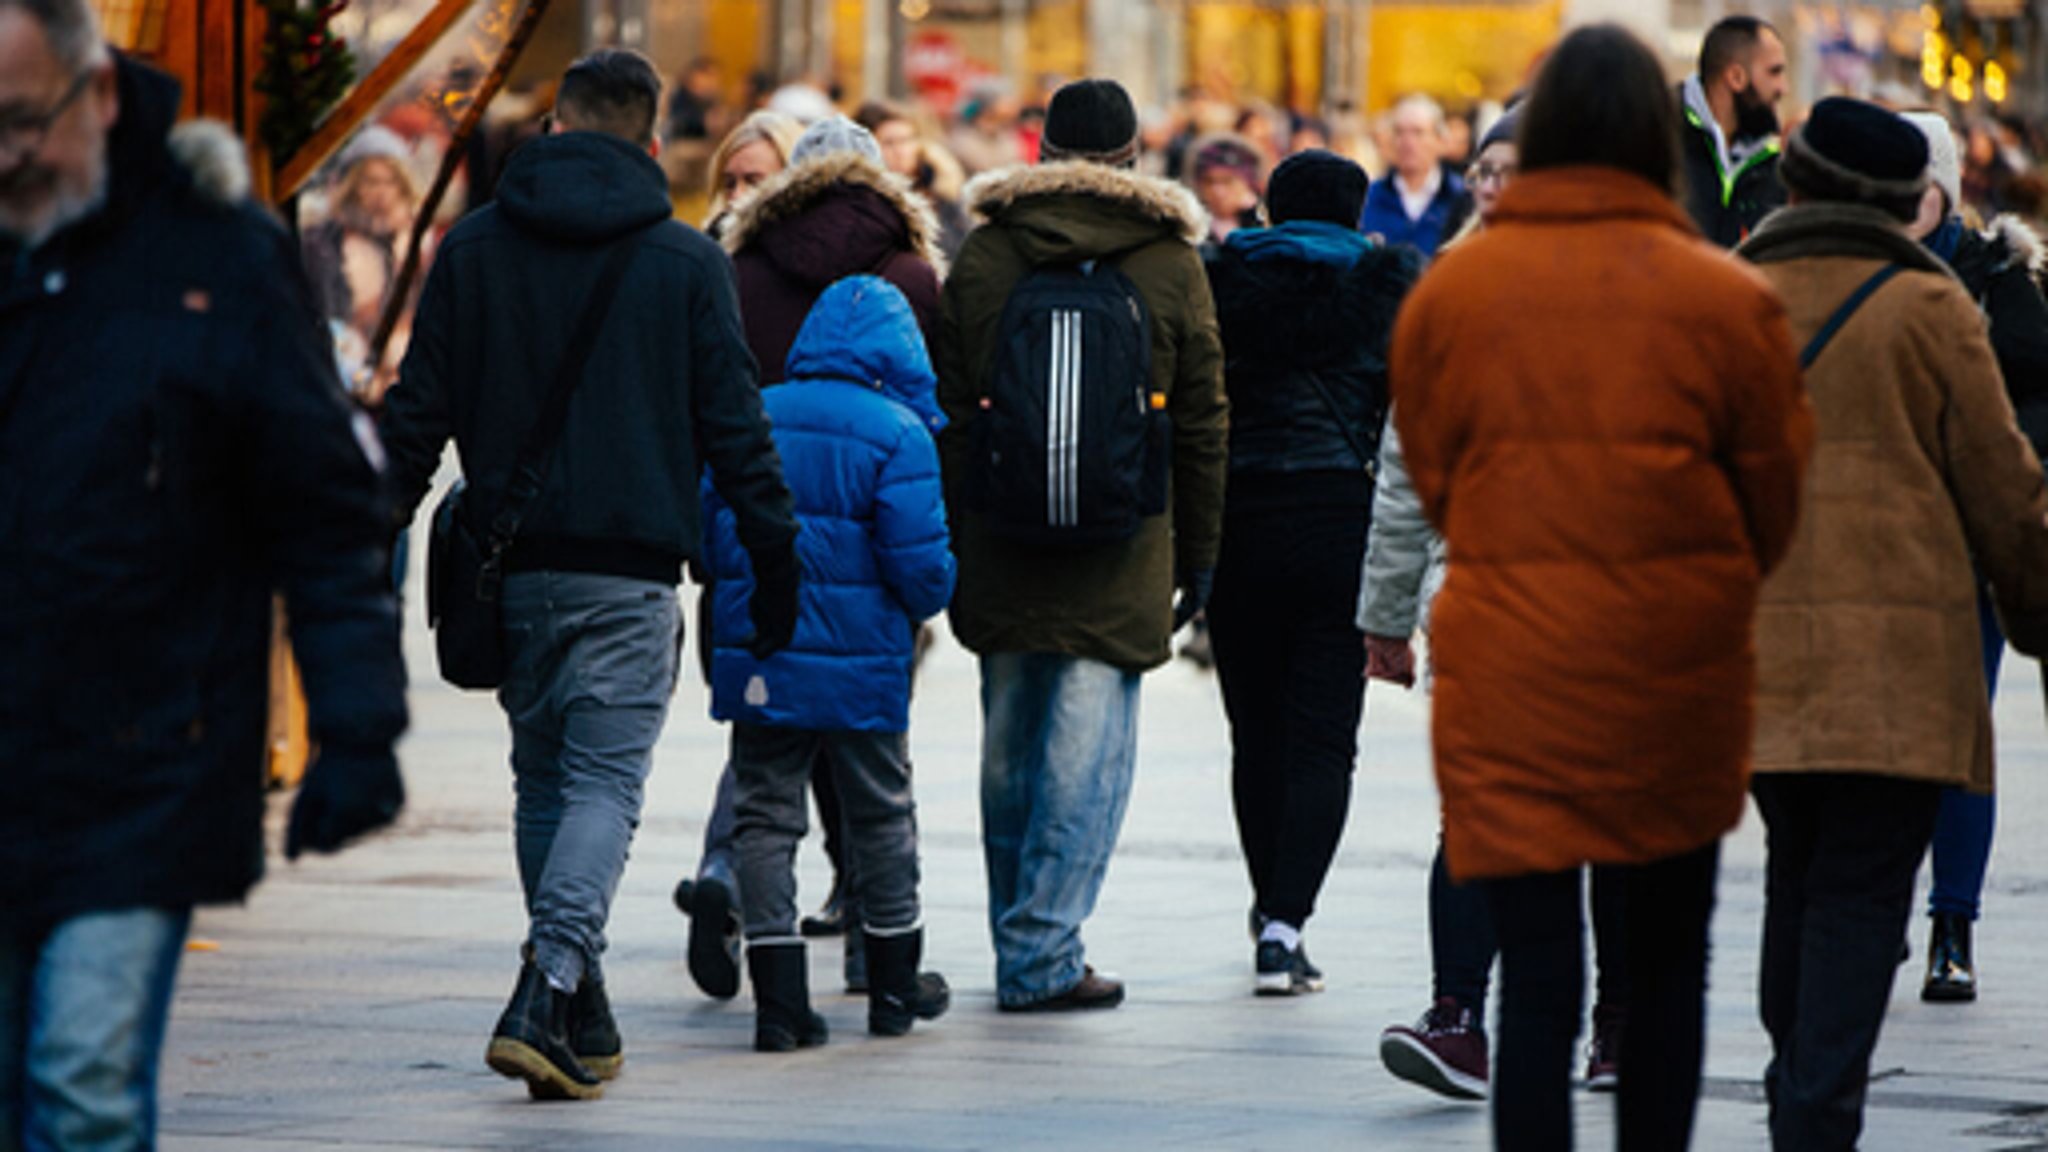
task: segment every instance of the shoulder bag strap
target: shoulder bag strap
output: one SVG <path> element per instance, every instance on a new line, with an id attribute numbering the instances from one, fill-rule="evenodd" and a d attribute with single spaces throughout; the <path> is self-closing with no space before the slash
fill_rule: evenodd
<path id="1" fill-rule="evenodd" d="M 578 386 L 624 276 L 646 233 L 644 229 L 617 241 L 608 252 L 595 285 L 580 315 L 539 418 L 530 430 L 515 462 L 513 472 L 490 524 L 490 534 L 486 549 L 489 563 L 495 565 L 510 546 L 532 501 L 538 496 L 564 425 L 571 396 Z"/>
<path id="2" fill-rule="evenodd" d="M 1359 460 L 1369 480 L 1376 483 L 1376 455 L 1367 453 L 1356 431 L 1344 417 L 1319 373 L 1311 369 L 1301 369 L 1327 410 L 1347 443 Z"/>
<path id="3" fill-rule="evenodd" d="M 1904 270 L 1900 264 L 1888 264 L 1869 277 L 1840 305 L 1808 342 L 1800 357 L 1801 371 L 1809 370 L 1830 343 L 1864 303 L 1893 277 Z"/>

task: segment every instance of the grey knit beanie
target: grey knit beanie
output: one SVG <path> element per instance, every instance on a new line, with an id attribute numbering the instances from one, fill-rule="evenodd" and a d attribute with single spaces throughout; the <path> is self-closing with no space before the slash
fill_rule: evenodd
<path id="1" fill-rule="evenodd" d="M 843 116 L 834 116 L 817 122 L 804 131 L 792 149 L 789 163 L 793 167 L 815 159 L 842 153 L 854 153 L 879 164 L 883 159 L 878 143 L 868 129 Z"/>

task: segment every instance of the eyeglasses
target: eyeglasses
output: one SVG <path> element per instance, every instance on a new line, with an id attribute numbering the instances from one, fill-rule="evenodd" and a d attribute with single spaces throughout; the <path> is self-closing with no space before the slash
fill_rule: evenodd
<path id="1" fill-rule="evenodd" d="M 0 158 L 11 164 L 32 156 L 43 146 L 53 125 L 78 98 L 95 72 L 90 67 L 79 72 L 56 102 L 43 113 L 10 117 L 0 121 Z"/>
<path id="2" fill-rule="evenodd" d="M 1466 176 L 1468 183 L 1475 184 L 1497 183 L 1505 184 L 1512 180 L 1517 171 L 1517 166 L 1512 164 L 1503 164 L 1499 165 L 1480 163 L 1471 166 L 1467 169 Z"/>

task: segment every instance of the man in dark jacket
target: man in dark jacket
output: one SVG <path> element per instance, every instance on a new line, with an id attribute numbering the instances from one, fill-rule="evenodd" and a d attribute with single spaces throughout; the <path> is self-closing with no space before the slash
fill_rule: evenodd
<path id="1" fill-rule="evenodd" d="M 1708 240 L 1730 249 L 1747 237 L 1766 214 L 1785 204 L 1785 191 L 1777 176 L 1779 146 L 1776 107 L 1787 89 L 1787 55 L 1776 29 L 1754 16 L 1729 16 L 1712 27 L 1702 43 L 1697 74 L 1683 82 L 1678 92 L 1685 123 L 1683 146 L 1686 208 Z"/>
<path id="2" fill-rule="evenodd" d="M 676 678 L 680 622 L 674 587 L 700 545 L 700 461 L 733 511 L 757 576 L 751 645 L 764 655 L 789 642 L 796 612 L 795 524 L 743 339 L 729 262 L 708 239 L 672 220 L 664 175 L 652 158 L 659 80 L 647 60 L 631 52 L 601 51 L 572 65 L 559 86 L 555 133 L 527 144 L 510 160 L 494 201 L 448 234 L 425 287 L 411 345 L 384 415 L 400 507 L 408 516 L 424 496 L 448 438 L 454 438 L 475 508 L 495 508 L 551 386 L 587 296 L 616 244 L 632 245 L 633 253 L 508 562 L 501 606 L 511 668 L 499 696 L 512 724 L 518 860 L 530 921 L 525 965 L 489 1048 L 489 1064 L 541 1096 L 594 1098 L 622 1059 L 598 967 L 609 908 L 640 813 L 644 782 Z"/>
<path id="3" fill-rule="evenodd" d="M 985 721 L 981 806 L 1000 1006 L 1008 1010 L 1110 1007 L 1122 1001 L 1123 986 L 1085 966 L 1079 927 L 1092 910 L 1114 847 L 1133 777 L 1140 674 L 1168 660 L 1170 633 L 1205 601 L 1219 548 L 1227 437 L 1220 340 L 1211 295 L 1195 246 L 1207 232 L 1205 216 L 1187 188 L 1130 172 L 1137 150 L 1137 120 L 1127 93 L 1112 81 L 1084 79 L 1059 90 L 1048 107 L 1042 165 L 987 174 L 968 186 L 967 201 L 988 223 L 970 236 L 943 294 L 937 348 L 940 400 L 951 422 L 940 444 L 960 579 L 950 618 L 960 642 L 981 656 Z M 1161 513 L 1143 518 L 1128 539 L 1056 549 L 1005 535 L 979 499 L 991 372 L 1012 290 L 1038 269 L 1094 269 L 1108 264 L 1136 288 L 1151 324 L 1150 379 L 1130 381 L 1171 426 L 1171 500 Z"/>
<path id="4" fill-rule="evenodd" d="M 0 0 L 0 752 L 9 798 L 0 808 L 0 1148 L 153 1147 L 156 1070 L 177 966 L 193 905 L 243 899 L 263 869 L 263 767 L 273 588 L 286 595 L 317 753 L 291 817 L 286 852 L 326 851 L 393 818 L 404 797 L 392 746 L 406 722 L 396 611 L 385 574 L 386 508 L 366 428 L 357 436 L 289 237 L 247 198 L 248 172 L 238 144 L 216 124 L 172 131 L 180 96 L 171 79 L 110 55 L 85 0 Z"/>

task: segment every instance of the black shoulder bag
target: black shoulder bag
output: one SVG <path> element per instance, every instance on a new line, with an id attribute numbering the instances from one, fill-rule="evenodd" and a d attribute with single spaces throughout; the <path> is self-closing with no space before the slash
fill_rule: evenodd
<path id="1" fill-rule="evenodd" d="M 432 519 L 427 567 L 427 617 L 435 635 L 438 664 L 443 680 L 464 689 L 495 689 L 502 684 L 509 664 L 501 626 L 500 596 L 506 555 L 533 500 L 538 496 L 565 423 L 568 405 L 594 350 L 600 330 L 644 233 L 636 232 L 614 244 L 581 313 L 540 416 L 527 435 L 495 513 L 483 515 L 461 479 L 453 485 L 437 506 Z"/>
<path id="2" fill-rule="evenodd" d="M 1312 369 L 1302 369 L 1308 380 L 1348 445 L 1360 461 L 1369 482 L 1377 484 L 1377 454 L 1367 452 L 1358 433 L 1346 419 L 1319 373 Z"/>

